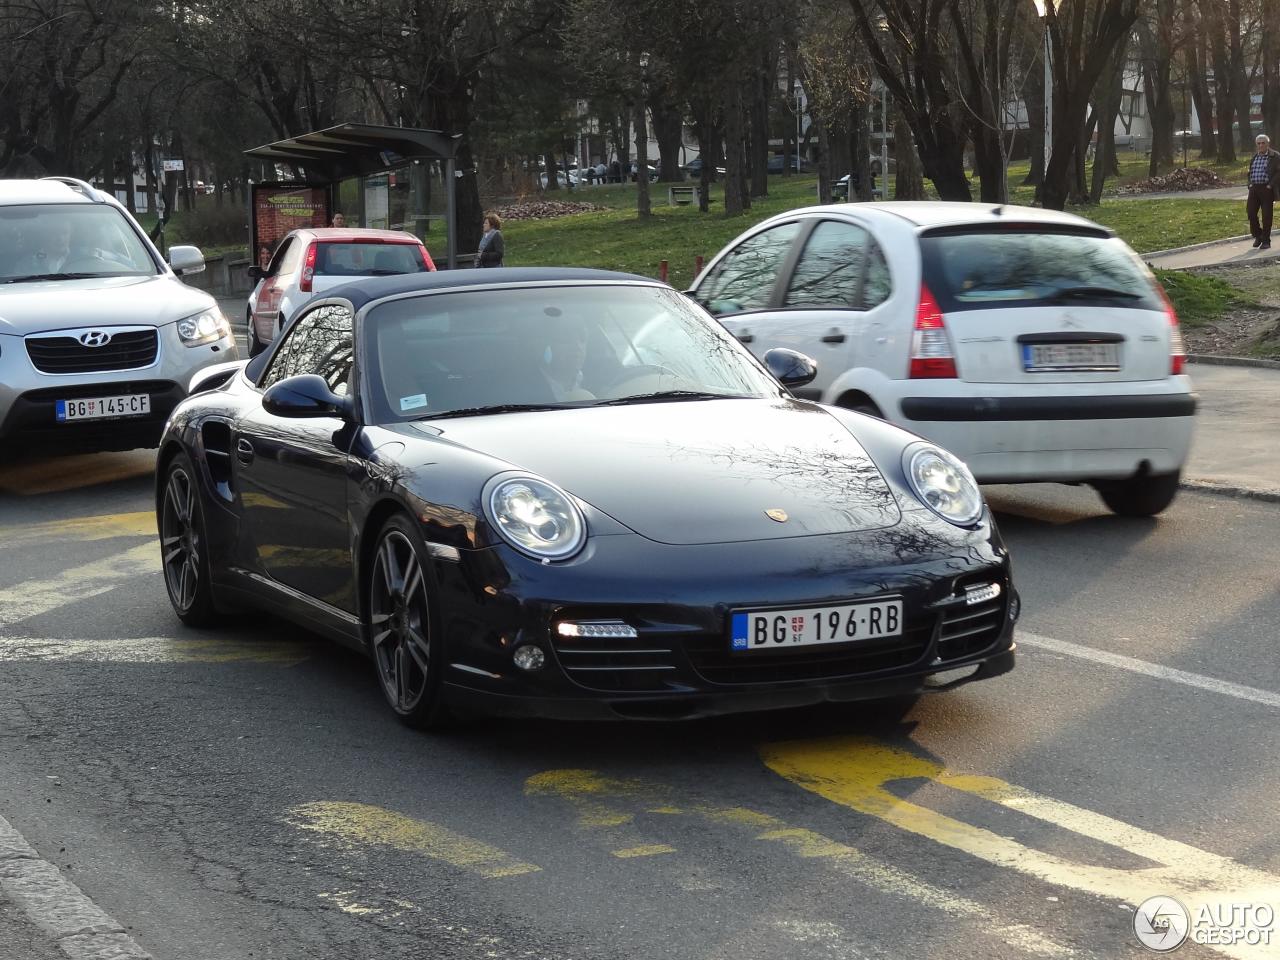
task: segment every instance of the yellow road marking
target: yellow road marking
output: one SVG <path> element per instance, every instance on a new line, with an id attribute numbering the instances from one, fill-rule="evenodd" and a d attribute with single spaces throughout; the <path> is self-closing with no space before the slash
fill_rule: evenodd
<path id="1" fill-rule="evenodd" d="M 130 453 L 94 454 L 66 457 L 54 457 L 0 468 L 0 491 L 23 496 L 33 496 L 61 492 L 143 476 L 152 473 L 155 467 L 155 451 L 141 451 Z"/>
<path id="2" fill-rule="evenodd" d="M 948 773 L 939 763 L 862 737 L 837 737 L 828 739 L 770 744 L 761 749 L 763 758 L 770 769 L 803 788 L 832 801 L 996 865 L 1006 867 L 1055 885 L 1136 904 L 1157 893 L 1178 897 L 1195 917 L 1201 908 L 1227 902 L 1266 902 L 1280 909 L 1280 878 L 1083 808 L 1049 798 L 990 777 Z M 1011 838 L 969 824 L 898 797 L 886 788 L 891 782 L 924 778 L 1161 864 L 1152 868 L 1121 869 L 1080 863 L 1029 847 Z M 1270 955 L 1272 947 L 1242 944 L 1213 946 L 1219 953 L 1244 960 Z"/>
<path id="3" fill-rule="evenodd" d="M 102 594 L 134 578 L 149 576 L 160 570 L 160 547 L 158 541 L 139 545 L 117 555 L 66 569 L 52 578 L 26 581 L 0 590 L 0 626 L 32 618 L 70 604 Z"/>
<path id="4" fill-rule="evenodd" d="M 157 525 L 155 513 L 151 511 L 139 512 L 100 516 L 81 517 L 22 526 L 0 530 L 0 549 L 24 547 L 63 542 L 89 542 L 120 537 L 156 537 Z"/>
<path id="5" fill-rule="evenodd" d="M 675 847 L 664 844 L 649 844 L 611 851 L 614 857 L 625 859 L 643 857 L 677 852 Z"/>
<path id="6" fill-rule="evenodd" d="M 310 652 L 305 643 L 262 643 L 216 640 L 180 640 L 162 637 L 104 639 L 100 640 L 15 637 L 0 637 L 0 662 L 49 662 L 154 663 L 210 663 L 249 662 L 286 665 L 295 665 L 309 658 Z"/>
<path id="7" fill-rule="evenodd" d="M 502 850 L 483 842 L 456 833 L 438 824 L 416 819 L 372 805 L 350 802 L 320 801 L 301 805 L 290 810 L 291 822 L 298 827 L 345 843 L 382 845 L 404 852 L 424 855 L 488 878 L 515 876 L 539 871 L 540 867 L 519 860 Z"/>
<path id="8" fill-rule="evenodd" d="M 908 898 L 941 911 L 952 918 L 975 921 L 1006 942 L 1033 955 L 1055 958 L 1074 957 L 1075 951 L 1046 937 L 1042 931 L 1027 925 L 1004 923 L 983 905 L 922 880 L 909 873 L 813 831 L 794 827 L 771 815 L 740 807 L 697 802 L 672 805 L 671 789 L 638 780 L 614 780 L 590 770 L 566 769 L 538 773 L 526 781 L 525 794 L 559 797 L 569 802 L 578 813 L 578 825 L 586 830 L 608 830 L 634 821 L 634 814 L 610 805 L 609 800 L 626 802 L 647 814 L 696 816 L 711 823 L 749 831 L 756 840 L 775 843 L 799 857 L 817 859 L 848 878 L 890 894 Z"/>

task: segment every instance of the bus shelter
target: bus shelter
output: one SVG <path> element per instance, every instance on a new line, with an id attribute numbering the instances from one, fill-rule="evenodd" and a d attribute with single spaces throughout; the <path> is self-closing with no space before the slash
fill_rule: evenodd
<path id="1" fill-rule="evenodd" d="M 341 211 L 349 226 L 404 230 L 421 238 L 436 262 L 457 267 L 456 204 L 456 155 L 462 137 L 424 129 L 347 123 L 289 138 L 245 151 L 246 156 L 266 164 L 272 171 L 292 171 L 287 178 L 254 183 L 250 192 L 251 256 L 261 265 L 290 230 L 330 225 L 334 214 Z"/>

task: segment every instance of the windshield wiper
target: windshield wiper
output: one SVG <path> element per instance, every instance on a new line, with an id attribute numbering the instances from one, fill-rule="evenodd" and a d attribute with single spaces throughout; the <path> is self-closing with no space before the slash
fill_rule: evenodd
<path id="1" fill-rule="evenodd" d="M 430 420 L 457 417 L 486 415 L 515 412 L 542 411 L 564 409 L 569 409 L 575 405 L 565 404 L 534 404 L 510 403 L 503 404 L 454 409 L 428 414 L 413 419 L 418 420 Z"/>
<path id="2" fill-rule="evenodd" d="M 1142 294 L 1107 287 L 1083 285 L 1055 288 L 1044 299 L 1082 297 L 1080 298 L 1094 297 L 1101 298 L 1142 299 Z"/>
<path id="3" fill-rule="evenodd" d="M 114 274 L 80 272 L 76 273 L 66 272 L 59 272 L 24 276 L 4 279 L 2 282 L 7 284 L 12 283 L 45 281 L 52 280 L 67 280 L 99 278 L 114 276 Z"/>
<path id="4" fill-rule="evenodd" d="M 594 405 L 602 406 L 626 405 L 636 403 L 688 400 L 741 399 L 744 395 L 727 394 L 699 391 L 677 390 L 669 390 L 599 401 Z"/>

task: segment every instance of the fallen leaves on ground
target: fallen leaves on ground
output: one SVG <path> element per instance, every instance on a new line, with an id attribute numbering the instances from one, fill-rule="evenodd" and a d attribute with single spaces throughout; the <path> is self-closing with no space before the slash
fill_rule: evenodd
<path id="1" fill-rule="evenodd" d="M 1135 195 L 1163 192 L 1187 192 L 1230 185 L 1213 171 L 1201 168 L 1180 168 L 1168 174 L 1158 176 L 1126 185 L 1117 188 L 1116 194 Z"/>
<path id="2" fill-rule="evenodd" d="M 495 212 L 504 220 L 545 220 L 587 212 L 605 210 L 609 208 L 589 202 L 548 200 L 519 201 L 497 208 Z"/>

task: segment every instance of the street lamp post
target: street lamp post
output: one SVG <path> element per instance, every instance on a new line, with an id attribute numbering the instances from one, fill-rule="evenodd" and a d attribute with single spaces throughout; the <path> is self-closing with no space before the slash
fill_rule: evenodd
<path id="1" fill-rule="evenodd" d="M 1044 141 L 1042 174 L 1046 175 L 1052 150 L 1053 113 L 1052 76 L 1052 54 L 1050 24 L 1048 14 L 1050 10 L 1049 4 L 1052 0 L 1032 0 L 1038 15 L 1044 22 Z"/>
<path id="2" fill-rule="evenodd" d="M 880 170 L 881 180 L 880 191 L 882 200 L 888 200 L 888 157 L 887 142 L 888 120 L 887 110 L 888 104 L 887 87 L 882 78 L 881 83 L 881 142 L 880 146 L 881 164 Z"/>

